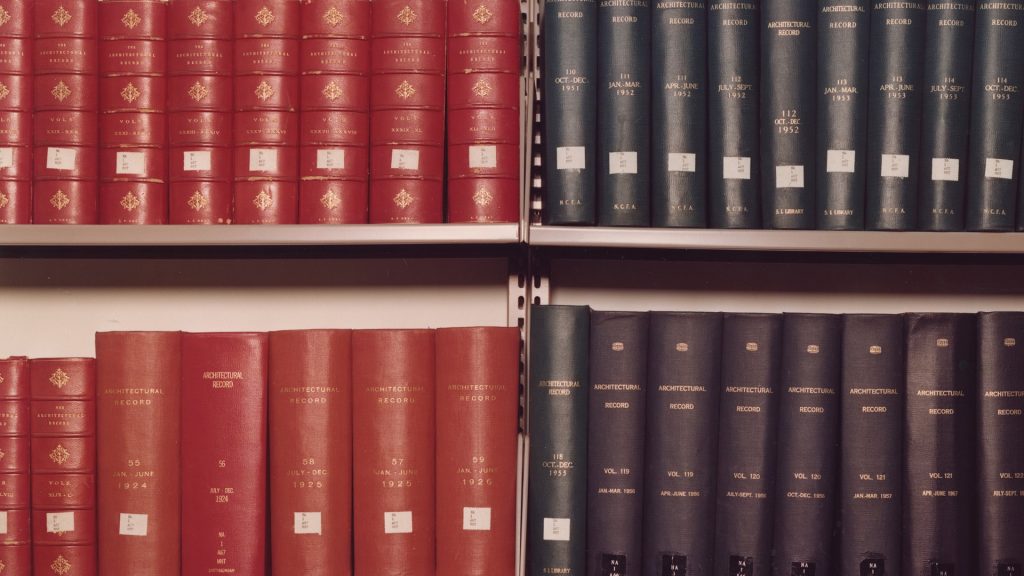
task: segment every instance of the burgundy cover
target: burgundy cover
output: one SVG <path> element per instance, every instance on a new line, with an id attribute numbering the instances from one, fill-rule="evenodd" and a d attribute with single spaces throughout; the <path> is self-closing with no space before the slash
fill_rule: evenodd
<path id="1" fill-rule="evenodd" d="M 7 533 L 0 535 L 0 559 L 13 574 L 30 574 L 31 548 L 30 519 L 30 471 L 28 458 L 30 438 L 30 361 L 24 357 L 0 359 L 0 437 L 3 441 L 0 446 L 5 456 L 0 461 L 0 476 L 1 492 L 6 495 L 0 503 L 0 513 L 6 516 Z"/>
<path id="2" fill-rule="evenodd" d="M 27 224 L 31 222 L 31 188 L 32 174 L 31 159 L 32 149 L 31 130 L 26 128 L 26 123 L 31 121 L 31 111 L 33 107 L 31 16 L 27 3 L 21 1 L 3 0 L 0 5 L 4 17 L 0 19 L 0 224 Z"/>
<path id="3" fill-rule="evenodd" d="M 264 576 L 266 561 L 266 518 L 268 337 L 263 333 L 183 333 L 181 343 L 182 479 L 182 574 L 234 574 L 250 576 Z"/>

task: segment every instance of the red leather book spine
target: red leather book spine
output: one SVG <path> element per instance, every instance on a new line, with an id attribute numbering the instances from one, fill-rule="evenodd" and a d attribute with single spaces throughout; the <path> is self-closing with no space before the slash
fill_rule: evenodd
<path id="1" fill-rule="evenodd" d="M 105 576 L 178 576 L 180 572 L 180 392 L 181 333 L 177 332 L 107 332 L 96 334 L 98 445 L 98 496 L 99 573 Z"/>
<path id="2" fill-rule="evenodd" d="M 33 190 L 33 222 L 41 224 L 92 224 L 98 221 L 97 172 L 97 37 L 98 5 L 94 0 L 37 0 L 33 6 L 34 56 L 34 92 L 33 101 L 35 112 Z"/>
<path id="3" fill-rule="evenodd" d="M 169 5 L 168 82 L 169 142 L 169 222 L 173 224 L 229 224 L 232 219 L 232 162 L 231 153 L 233 102 L 233 32 L 234 10 L 232 0 L 171 0 Z"/>
<path id="4" fill-rule="evenodd" d="M 439 223 L 443 221 L 444 132 L 427 131 L 421 122 L 443 123 L 445 108 L 445 19 L 446 3 L 442 0 L 379 0 L 374 3 L 372 33 L 370 222 L 375 223 Z M 413 116 L 404 112 L 419 112 Z"/>
<path id="5" fill-rule="evenodd" d="M 0 459 L 0 490 L 4 495 L 0 508 L 0 516 L 6 529 L 0 536 L 0 560 L 12 574 L 31 574 L 30 478 L 29 455 L 30 431 L 30 383 L 29 360 L 23 357 L 0 359 L 0 436 L 5 444 L 0 447 L 6 457 Z"/>
<path id="6" fill-rule="evenodd" d="M 234 150 L 234 221 L 240 224 L 292 224 L 298 222 L 298 161 L 300 18 L 299 0 L 238 0 L 235 4 L 235 62 L 234 103 L 235 109 Z"/>
<path id="7" fill-rule="evenodd" d="M 435 336 L 433 330 L 355 330 L 352 336 L 353 381 L 354 515 L 355 573 L 382 576 L 433 576 L 435 572 L 435 451 Z"/>
<path id="8" fill-rule="evenodd" d="M 55 573 L 95 575 L 96 571 L 96 381 L 95 359 L 87 358 L 52 358 L 30 360 L 31 424 L 31 466 L 32 530 L 34 574 L 41 576 Z"/>
<path id="9" fill-rule="evenodd" d="M 31 222 L 32 205 L 31 201 L 32 183 L 32 133 L 26 126 L 30 123 L 33 106 L 32 65 L 32 25 L 30 5 L 20 0 L 2 0 L 0 4 L 0 10 L 4 16 L 0 25 L 0 109 L 0 224 L 27 224 Z"/>
<path id="10" fill-rule="evenodd" d="M 439 329 L 436 334 L 437 436 L 437 574 L 468 576 L 513 576 L 515 563 L 516 489 L 520 340 L 517 328 L 477 327 Z"/>
<path id="11" fill-rule="evenodd" d="M 448 67 L 450 71 L 448 110 L 448 191 L 447 206 L 449 222 L 517 222 L 520 214 L 521 181 L 520 118 L 520 6 L 516 0 L 477 0 L 473 2 L 452 2 L 448 12 Z M 488 123 L 498 117 L 510 120 L 499 124 Z M 464 97 L 455 95 L 468 91 Z"/>
<path id="12" fill-rule="evenodd" d="M 350 576 L 352 572 L 352 434 L 351 330 L 301 330 L 270 333 L 270 501 L 272 573 L 311 576 Z"/>
<path id="13" fill-rule="evenodd" d="M 182 440 L 182 574 L 231 574 L 261 576 L 265 574 L 266 555 L 267 393 L 268 337 L 262 333 L 183 333 L 182 338 L 181 372 Z"/>
<path id="14" fill-rule="evenodd" d="M 99 43 L 100 155 L 99 222 L 105 224 L 165 224 L 168 216 L 166 105 L 167 97 L 166 76 L 167 0 L 102 0 L 99 4 L 100 39 Z"/>
<path id="15" fill-rule="evenodd" d="M 302 75 L 301 95 L 302 125 L 300 143 L 300 223 L 319 224 L 365 223 L 368 219 L 370 64 L 371 3 L 367 0 L 303 0 L 301 9 L 302 47 L 301 63 Z M 316 132 L 325 124 L 344 124 L 349 130 Z"/>

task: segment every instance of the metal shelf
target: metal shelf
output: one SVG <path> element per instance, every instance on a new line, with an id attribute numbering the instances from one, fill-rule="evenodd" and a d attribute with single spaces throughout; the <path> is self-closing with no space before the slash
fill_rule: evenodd
<path id="1" fill-rule="evenodd" d="M 532 246 L 658 249 L 725 251 L 796 252 L 931 253 L 1024 254 L 1024 233 L 932 232 L 822 231 L 687 229 L 536 226 L 530 227 L 528 243 Z"/>

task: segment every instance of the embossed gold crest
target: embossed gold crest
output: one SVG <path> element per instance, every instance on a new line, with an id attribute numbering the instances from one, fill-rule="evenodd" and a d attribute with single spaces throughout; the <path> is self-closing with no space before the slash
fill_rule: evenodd
<path id="1" fill-rule="evenodd" d="M 6 565 L 1 559 L 0 561 L 0 574 L 2 574 L 6 569 Z"/>
<path id="2" fill-rule="evenodd" d="M 877 345 L 873 345 L 869 347 L 869 354 L 874 355 L 878 355 L 882 354 L 882 347 Z"/>
<path id="3" fill-rule="evenodd" d="M 57 85 L 51 90 L 51 94 L 57 101 L 62 102 L 66 99 L 72 94 L 71 90 L 63 81 L 59 81 Z"/>
<path id="4" fill-rule="evenodd" d="M 0 83 L 0 100 L 4 99 L 5 98 L 9 95 L 10 91 L 8 87 L 2 83 Z"/>
<path id="5" fill-rule="evenodd" d="M 410 6 L 406 5 L 397 15 L 396 17 L 398 21 L 407 26 L 411 25 L 417 18 L 417 14 Z"/>
<path id="6" fill-rule="evenodd" d="M 120 205 L 127 211 L 132 212 L 139 208 L 141 205 L 141 200 L 133 192 L 129 191 L 120 201 Z"/>
<path id="7" fill-rule="evenodd" d="M 754 352 L 758 351 L 759 348 L 758 343 L 754 342 L 750 342 L 746 343 L 745 348 L 747 351 Z"/>
<path id="8" fill-rule="evenodd" d="M 122 24 L 129 29 L 133 29 L 137 27 L 142 21 L 142 19 L 133 9 L 129 9 L 122 17 L 121 20 Z"/>
<path id="9" fill-rule="evenodd" d="M 676 344 L 675 349 L 680 352 L 687 352 L 689 348 L 688 343 L 682 342 L 680 342 Z"/>
<path id="10" fill-rule="evenodd" d="M 256 13 L 255 18 L 257 22 L 261 25 L 265 27 L 269 26 L 275 19 L 275 17 L 273 13 L 268 7 L 264 6 Z"/>
<path id="11" fill-rule="evenodd" d="M 187 202 L 187 205 L 195 211 L 200 211 L 208 205 L 208 198 L 199 190 L 195 190 Z"/>
<path id="12" fill-rule="evenodd" d="M 403 82 L 396 88 L 395 92 L 402 100 L 407 99 L 411 97 L 416 94 L 415 88 L 407 81 L 403 80 Z"/>
<path id="13" fill-rule="evenodd" d="M 2 385 L 5 381 L 5 380 L 1 374 L 0 376 L 0 385 Z M 1 205 L 0 205 L 1 208 L 3 206 Z M 1 459 L 3 457 L 1 456 L 0 456 Z"/>
<path id="14" fill-rule="evenodd" d="M 260 101 L 265 101 L 272 97 L 275 93 L 273 89 L 270 84 L 265 81 L 261 81 L 261 83 L 256 87 L 255 94 Z"/>
<path id="15" fill-rule="evenodd" d="M 414 201 L 414 197 L 404 189 L 401 189 L 399 193 L 394 196 L 393 200 L 396 206 L 400 208 L 404 209 L 411 205 Z"/>
<path id="16" fill-rule="evenodd" d="M 72 568 L 71 564 L 63 555 L 59 555 L 50 565 L 52 571 L 59 576 L 63 576 L 69 573 Z"/>
<path id="17" fill-rule="evenodd" d="M 204 99 L 209 94 L 209 90 L 197 80 L 188 90 L 188 94 L 194 101 L 198 102 Z"/>
<path id="18" fill-rule="evenodd" d="M 472 88 L 473 93 L 479 97 L 483 98 L 488 96 L 492 92 L 492 88 L 490 84 L 484 80 L 482 78 L 476 82 Z"/>
<path id="19" fill-rule="evenodd" d="M 268 189 L 262 189 L 257 196 L 253 198 L 253 203 L 259 210 L 264 211 L 272 206 L 274 202 L 271 194 Z"/>
<path id="20" fill-rule="evenodd" d="M 337 26 L 346 20 L 346 16 L 339 10 L 336 7 L 332 6 L 323 14 L 323 21 L 331 27 L 335 27 Z"/>
<path id="21" fill-rule="evenodd" d="M 195 26 L 198 27 L 205 23 L 209 18 L 208 14 L 199 7 L 195 7 L 191 12 L 188 17 L 189 21 Z"/>
<path id="22" fill-rule="evenodd" d="M 55 464 L 62 465 L 67 462 L 71 454 L 63 445 L 59 444 L 49 453 L 49 457 Z"/>
<path id="23" fill-rule="evenodd" d="M 472 15 L 473 19 L 482 24 L 486 24 L 491 20 L 493 16 L 493 12 L 485 6 L 481 5 L 475 9 Z"/>
<path id="24" fill-rule="evenodd" d="M 11 19 L 9 12 L 0 5 L 0 26 L 7 24 Z"/>
<path id="25" fill-rule="evenodd" d="M 54 208 L 58 210 L 62 210 L 68 206 L 70 202 L 70 199 L 62 190 L 58 189 L 56 193 L 51 196 L 49 202 Z"/>
<path id="26" fill-rule="evenodd" d="M 321 204 L 328 210 L 332 210 L 338 208 L 341 203 L 341 197 L 332 189 L 328 189 L 322 196 L 320 199 Z"/>
<path id="27" fill-rule="evenodd" d="M 489 205 L 493 201 L 493 196 L 491 192 L 485 188 L 480 188 L 473 194 L 472 198 L 475 204 L 482 207 Z"/>
<path id="28" fill-rule="evenodd" d="M 9 199 L 7 195 L 1 192 L 0 193 L 0 209 L 5 208 L 9 203 Z M 3 383 L 3 378 L 0 376 L 0 383 Z"/>
<path id="29" fill-rule="evenodd" d="M 133 82 L 129 82 L 121 91 L 120 94 L 123 100 L 128 103 L 133 103 L 142 95 L 138 88 L 134 86 Z"/>
<path id="30" fill-rule="evenodd" d="M 48 381 L 57 388 L 61 389 L 65 386 L 70 382 L 70 378 L 67 373 L 60 368 L 52 373 Z"/>
<path id="31" fill-rule="evenodd" d="M 59 26 L 63 27 L 72 20 L 72 16 L 63 6 L 59 6 L 51 15 L 51 20 Z"/>
<path id="32" fill-rule="evenodd" d="M 336 82 L 332 80 L 326 85 L 322 91 L 322 93 L 327 99 L 332 101 L 336 100 L 342 96 L 343 92 Z"/>
<path id="33" fill-rule="evenodd" d="M 6 455 L 6 451 L 5 453 L 3 450 L 0 450 L 0 460 L 1 462 Z"/>

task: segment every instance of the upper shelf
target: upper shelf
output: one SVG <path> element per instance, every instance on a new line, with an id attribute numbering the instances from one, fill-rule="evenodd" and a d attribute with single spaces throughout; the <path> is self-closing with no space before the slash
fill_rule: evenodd
<path id="1" fill-rule="evenodd" d="M 529 244 L 536 246 L 706 250 L 781 252 L 855 252 L 878 253 L 963 253 L 1024 254 L 1024 233 L 939 232 L 888 232 L 866 231 L 676 229 L 662 228 L 634 228 L 531 226 L 529 233 Z"/>
<path id="2" fill-rule="evenodd" d="M 365 224 L 361 225 L 237 225 L 215 226 L 166 225 L 142 226 L 96 225 L 0 225 L 0 246 L 289 246 L 360 246 L 470 244 L 517 244 L 519 240 L 519 224 L 446 224 L 424 225 Z"/>

